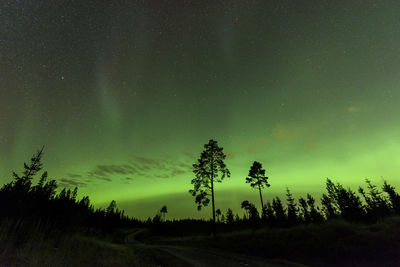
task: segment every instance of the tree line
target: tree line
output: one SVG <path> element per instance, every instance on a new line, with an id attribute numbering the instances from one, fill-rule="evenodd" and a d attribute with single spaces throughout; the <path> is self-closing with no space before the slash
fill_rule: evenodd
<path id="1" fill-rule="evenodd" d="M 288 187 L 286 191 L 286 205 L 278 196 L 264 203 L 262 195 L 263 189 L 270 187 L 267 177 L 261 163 L 255 161 L 250 168 L 248 176 L 243 181 L 257 190 L 260 198 L 261 206 L 259 211 L 253 203 L 245 200 L 240 204 L 245 213 L 244 218 L 234 214 L 230 208 L 224 213 L 215 205 L 215 185 L 230 177 L 230 172 L 224 161 L 226 156 L 216 140 L 209 140 L 199 158 L 193 166 L 195 177 L 191 182 L 194 188 L 189 191 L 192 196 L 193 194 L 198 210 L 212 203 L 212 217 L 211 224 L 205 220 L 166 220 L 167 207 L 163 206 L 152 220 L 142 221 L 129 217 L 123 211 L 118 209 L 114 200 L 104 209 L 96 208 L 91 204 L 88 196 L 77 199 L 78 188 L 70 189 L 64 188 L 57 192 L 58 187 L 55 179 L 49 179 L 47 171 L 42 171 L 42 165 L 43 147 L 24 166 L 22 174 L 12 173 L 13 180 L 0 188 L 0 221 L 7 218 L 15 220 L 14 228 L 17 232 L 19 225 L 28 222 L 39 222 L 46 230 L 68 228 L 77 228 L 82 229 L 88 233 L 93 232 L 107 233 L 117 228 L 126 227 L 165 225 L 173 225 L 177 232 L 181 231 L 188 223 L 210 229 L 216 235 L 216 225 L 230 225 L 234 227 L 238 225 L 265 225 L 277 227 L 287 227 L 305 223 L 320 223 L 331 219 L 340 218 L 353 222 L 375 222 L 385 217 L 396 214 L 400 215 L 400 196 L 391 185 L 384 181 L 383 186 L 379 187 L 366 180 L 366 188 L 360 187 L 358 193 L 344 186 L 329 179 L 326 180 L 326 192 L 322 194 L 320 205 L 316 205 L 316 199 L 309 194 L 296 200 Z M 39 180 L 34 184 L 35 176 Z"/>
<path id="2" fill-rule="evenodd" d="M 246 222 L 259 223 L 263 222 L 271 226 L 292 226 L 302 223 L 320 223 L 330 219 L 341 218 L 353 222 L 375 222 L 385 217 L 395 214 L 400 215 L 400 196 L 391 185 L 384 181 L 382 188 L 372 184 L 370 180 L 366 179 L 366 189 L 359 187 L 358 191 L 360 195 L 348 188 L 327 178 L 326 183 L 326 191 L 321 198 L 321 207 L 317 206 L 315 198 L 309 194 L 305 197 L 300 197 L 297 203 L 288 187 L 286 191 L 286 206 L 278 196 L 264 204 L 262 196 L 262 190 L 270 185 L 260 162 L 254 161 L 245 180 L 253 188 L 258 189 L 261 205 L 260 213 L 253 203 L 246 200 L 241 203 L 241 207 L 245 210 L 245 217 L 241 220 L 237 214 L 235 218 L 232 211 L 228 209 L 224 217 L 220 209 L 215 210 L 215 183 L 219 183 L 230 176 L 230 172 L 223 160 L 227 157 L 223 152 L 223 148 L 218 145 L 217 141 L 211 139 L 204 147 L 199 159 L 193 166 L 195 177 L 191 182 L 194 188 L 188 191 L 194 197 L 198 209 L 209 205 L 211 196 L 212 211 L 213 234 L 216 234 L 216 223 L 224 223 L 229 224 Z"/>
<path id="3" fill-rule="evenodd" d="M 17 221 L 13 229 L 17 232 L 20 225 L 26 225 L 28 221 L 38 223 L 44 227 L 46 231 L 50 231 L 55 228 L 57 229 L 70 228 L 80 228 L 87 232 L 94 231 L 106 233 L 116 228 L 140 224 L 140 222 L 125 215 L 123 211 L 117 209 L 114 199 L 106 209 L 95 209 L 91 203 L 87 195 L 78 200 L 77 196 L 78 189 L 76 186 L 73 190 L 64 188 L 57 194 L 57 182 L 53 179 L 49 179 L 47 171 L 42 172 L 38 181 L 34 186 L 33 182 L 34 178 L 39 175 L 42 169 L 42 165 L 43 147 L 32 157 L 29 163 L 24 163 L 24 170 L 21 175 L 13 171 L 13 180 L 9 183 L 5 184 L 0 190 L 0 220 L 7 218 Z"/>

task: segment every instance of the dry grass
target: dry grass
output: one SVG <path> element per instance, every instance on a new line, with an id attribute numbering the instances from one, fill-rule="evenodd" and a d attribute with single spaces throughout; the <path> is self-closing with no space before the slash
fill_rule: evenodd
<path id="1" fill-rule="evenodd" d="M 115 244 L 104 238 L 100 238 L 93 236 L 86 236 L 79 233 L 60 233 L 58 230 L 46 235 L 39 225 L 29 227 L 22 230 L 15 231 L 13 225 L 18 224 L 10 221 L 4 221 L 0 228 L 0 265 L 13 266 L 17 265 L 32 266 L 140 266 L 147 265 L 147 259 L 142 251 L 136 249 L 122 244 Z"/>
<path id="2" fill-rule="evenodd" d="M 282 259 L 314 266 L 380 266 L 400 266 L 400 217 L 391 217 L 373 225 L 354 224 L 339 220 L 319 225 L 305 225 L 289 228 L 262 228 L 255 230 L 246 230 L 219 234 L 216 238 L 202 235 L 181 237 L 169 237 L 152 235 L 150 231 L 144 231 L 138 238 L 143 241 L 151 243 L 216 249 L 274 259 Z M 158 250 L 154 247 L 140 244 L 125 244 L 123 238 L 131 230 L 122 230 L 112 236 L 104 237 L 84 235 L 75 230 L 70 233 L 54 231 L 48 235 L 39 224 L 26 226 L 23 222 L 3 221 L 0 227 L 0 266 L 7 266 L 156 266 L 175 266 L 180 264 L 171 256 Z"/>
<path id="3" fill-rule="evenodd" d="M 318 225 L 313 224 L 287 228 L 271 228 L 267 227 L 255 230 L 247 230 L 220 234 L 215 238 L 208 236 L 190 236 L 182 238 L 162 237 L 146 237 L 156 243 L 183 245 L 221 249 L 241 253 L 275 259 L 285 259 L 315 266 L 369 266 L 373 265 L 400 266 L 400 217 L 392 217 L 371 225 L 349 223 L 341 220 L 332 221 Z"/>

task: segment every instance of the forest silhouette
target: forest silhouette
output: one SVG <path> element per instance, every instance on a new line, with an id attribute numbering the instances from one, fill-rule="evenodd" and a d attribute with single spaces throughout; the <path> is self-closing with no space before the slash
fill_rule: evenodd
<path id="1" fill-rule="evenodd" d="M 116 233 L 119 229 L 136 228 L 148 228 L 154 235 L 167 236 L 189 236 L 195 234 L 202 234 L 216 236 L 245 229 L 278 229 L 294 229 L 301 226 L 316 225 L 323 226 L 338 221 L 354 224 L 372 225 L 381 222 L 386 218 L 400 215 L 400 194 L 385 180 L 380 188 L 366 178 L 364 187 L 359 187 L 358 193 L 328 178 L 326 180 L 326 192 L 322 194 L 320 205 L 316 205 L 316 199 L 309 194 L 296 200 L 288 187 L 286 191 L 286 199 L 285 204 L 278 196 L 264 202 L 261 191 L 270 186 L 261 163 L 256 161 L 250 166 L 249 175 L 242 180 L 258 191 L 262 210 L 257 209 L 255 205 L 247 200 L 243 200 L 241 206 L 245 215 L 234 214 L 230 207 L 225 212 L 215 208 L 215 200 L 218 195 L 214 185 L 230 177 L 230 172 L 224 162 L 225 156 L 223 148 L 218 146 L 217 141 L 211 139 L 205 146 L 199 158 L 193 165 L 194 178 L 191 182 L 193 189 L 189 190 L 198 209 L 208 206 L 211 198 L 212 210 L 212 219 L 167 219 L 168 207 L 163 205 L 155 216 L 146 220 L 141 220 L 125 215 L 124 211 L 117 208 L 117 203 L 113 199 L 106 209 L 96 208 L 91 204 L 88 196 L 77 199 L 78 188 L 70 189 L 62 188 L 59 192 L 56 180 L 50 179 L 47 172 L 43 171 L 42 160 L 44 149 L 38 150 L 28 163 L 24 163 L 24 171 L 20 174 L 12 172 L 12 181 L 2 186 L 0 190 L 0 222 L 6 234 L 1 244 L 7 243 L 7 251 L 23 247 L 29 240 L 29 231 L 39 231 L 46 238 L 53 239 L 56 232 L 70 233 L 77 232 L 87 235 L 107 237 Z M 0 253 L 5 253 L 5 248 Z"/>

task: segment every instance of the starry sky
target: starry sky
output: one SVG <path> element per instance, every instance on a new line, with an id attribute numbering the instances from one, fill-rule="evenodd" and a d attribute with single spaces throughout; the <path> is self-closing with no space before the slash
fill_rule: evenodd
<path id="1" fill-rule="evenodd" d="M 79 187 L 80 196 L 89 195 L 96 207 L 103 207 L 113 199 L 130 215 L 141 218 L 152 216 L 164 205 L 168 206 L 168 218 L 210 218 L 210 207 L 198 213 L 193 198 L 187 191 L 191 189 L 192 167 L 208 140 L 216 139 L 227 155 L 226 163 L 232 174 L 231 178 L 216 186 L 216 207 L 224 211 L 229 207 L 240 213 L 240 204 L 245 198 L 259 206 L 258 192 L 244 182 L 253 161 L 261 161 L 272 186 L 262 193 L 267 200 L 276 195 L 284 196 L 286 185 L 297 196 L 310 192 L 318 198 L 323 191 L 326 176 L 356 190 L 366 177 L 379 184 L 385 179 L 400 189 L 400 4 L 398 0 L 372 1 L 299 1 L 278 0 L 272 1 L 90 1 L 9 0 L 0 2 L 0 183 L 11 181 L 11 170 L 22 171 L 22 163 L 45 144 L 44 167 L 61 187 Z"/>

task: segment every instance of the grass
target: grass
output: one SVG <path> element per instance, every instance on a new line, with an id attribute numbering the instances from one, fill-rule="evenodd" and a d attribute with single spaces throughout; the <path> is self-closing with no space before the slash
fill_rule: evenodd
<path id="1" fill-rule="evenodd" d="M 370 225 L 349 223 L 341 220 L 330 221 L 324 224 L 303 225 L 290 228 L 271 228 L 267 227 L 255 230 L 248 230 L 226 233 L 220 233 L 215 239 L 209 236 L 167 237 L 155 236 L 141 237 L 155 243 L 182 245 L 221 249 L 245 254 L 274 259 L 285 259 L 314 266 L 335 266 L 339 265 L 364 266 L 378 265 L 399 266 L 400 262 L 400 217 L 392 217 L 375 224 Z"/>
<path id="2" fill-rule="evenodd" d="M 58 230 L 54 230 L 50 233 L 46 232 L 47 229 L 39 224 L 30 225 L 26 222 L 16 222 L 7 220 L 2 222 L 0 229 L 0 265 L 6 265 L 13 266 L 17 265 L 32 266 L 142 266 L 148 263 L 147 259 L 144 256 L 143 252 L 128 246 L 111 242 L 112 237 L 106 237 L 88 236 L 76 231 L 62 232 Z"/>
<path id="3" fill-rule="evenodd" d="M 0 266 L 114 266 L 182 266 L 182 263 L 173 256 L 166 253 L 155 248 L 141 244 L 129 244 L 125 242 L 125 236 L 129 233 L 136 229 L 120 229 L 111 234 L 105 235 L 98 233 L 84 234 L 84 232 L 76 229 L 62 230 L 57 229 L 49 230 L 49 227 L 38 222 L 35 223 L 24 221 L 3 220 L 0 225 Z"/>
<path id="4" fill-rule="evenodd" d="M 390 217 L 378 223 L 369 225 L 349 223 L 341 220 L 330 221 L 324 224 L 318 224 L 302 225 L 290 228 L 273 228 L 265 227 L 253 230 L 251 229 L 219 233 L 215 239 L 208 235 L 191 235 L 182 237 L 171 237 L 156 235 L 150 231 L 144 231 L 136 238 L 146 243 L 196 247 L 211 249 L 215 249 L 278 260 L 282 259 L 314 266 L 369 266 L 373 265 L 400 266 L 400 217 Z M 74 230 L 65 231 L 55 230 L 48 231 L 48 226 L 38 223 L 4 220 L 0 226 L 0 266 L 7 266 L 139 266 L 177 266 L 181 264 L 176 258 L 151 246 L 139 243 L 135 244 L 128 244 L 124 242 L 124 238 L 132 229 L 122 229 L 110 235 L 103 235 L 97 234 L 85 235 L 82 231 Z"/>

